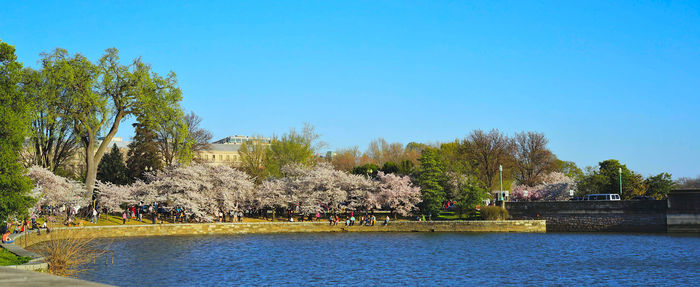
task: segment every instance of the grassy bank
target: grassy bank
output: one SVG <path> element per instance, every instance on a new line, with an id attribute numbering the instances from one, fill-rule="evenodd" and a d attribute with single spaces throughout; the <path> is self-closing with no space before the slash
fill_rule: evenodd
<path id="1" fill-rule="evenodd" d="M 0 248 L 0 266 L 18 265 L 23 264 L 29 261 L 32 258 L 26 257 L 21 257 L 14 254 L 10 252 L 3 248 Z"/>

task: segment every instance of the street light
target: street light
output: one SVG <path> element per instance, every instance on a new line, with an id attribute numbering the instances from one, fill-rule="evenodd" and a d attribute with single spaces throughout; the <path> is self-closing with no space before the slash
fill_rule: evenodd
<path id="1" fill-rule="evenodd" d="M 622 197 L 622 183 L 621 174 L 622 170 L 620 166 L 619 170 L 619 174 L 620 190 L 620 197 Z"/>
<path id="2" fill-rule="evenodd" d="M 502 176 L 502 172 L 503 170 L 502 165 L 499 165 L 500 179 L 500 189 L 499 198 L 502 202 L 504 200 L 503 195 L 503 187 Z"/>

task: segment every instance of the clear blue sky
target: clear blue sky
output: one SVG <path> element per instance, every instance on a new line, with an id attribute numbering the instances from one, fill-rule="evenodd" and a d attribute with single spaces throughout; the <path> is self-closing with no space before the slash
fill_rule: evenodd
<path id="1" fill-rule="evenodd" d="M 39 53 L 61 47 L 96 60 L 106 48 L 117 47 L 125 61 L 140 56 L 160 73 L 177 72 L 184 95 L 183 107 L 199 114 L 216 139 L 235 134 L 279 135 L 306 122 L 312 123 L 331 149 L 358 146 L 364 150 L 370 140 L 381 136 L 393 143 L 448 141 L 466 136 L 471 130 L 497 128 L 509 134 L 520 131 L 541 131 L 550 139 L 550 147 L 561 159 L 575 161 L 581 168 L 614 157 L 645 176 L 666 171 L 677 177 L 700 175 L 700 1 L 666 3 L 662 1 L 615 3 L 610 1 L 548 4 L 532 1 L 460 1 L 450 2 L 428 1 L 317 1 L 224 1 L 208 3 L 141 1 L 91 1 L 43 3 L 49 1 L 11 1 L 0 8 L 0 39 L 16 46 L 20 61 L 36 68 Z M 128 139 L 133 134 L 127 123 L 122 125 L 119 135 Z"/>

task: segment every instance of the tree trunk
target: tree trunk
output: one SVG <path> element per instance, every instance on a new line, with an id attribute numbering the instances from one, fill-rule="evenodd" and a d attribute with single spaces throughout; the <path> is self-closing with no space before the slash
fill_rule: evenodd
<path id="1" fill-rule="evenodd" d="M 89 194 L 92 194 L 94 187 L 96 179 L 97 169 L 97 164 L 95 163 L 94 150 L 94 140 L 88 140 L 88 144 L 85 148 L 86 158 L 86 170 L 85 187 Z M 91 198 L 92 201 L 92 195 Z"/>
<path id="2" fill-rule="evenodd" d="M 118 130 L 118 126 L 124 115 L 124 111 L 119 111 L 116 115 L 109 132 L 104 138 L 99 147 L 95 148 L 95 143 L 96 139 L 94 134 L 88 134 L 88 143 L 86 149 L 86 179 L 85 181 L 86 189 L 91 196 L 91 201 L 94 196 L 93 194 L 97 171 L 97 168 L 102 157 L 105 151 Z"/>

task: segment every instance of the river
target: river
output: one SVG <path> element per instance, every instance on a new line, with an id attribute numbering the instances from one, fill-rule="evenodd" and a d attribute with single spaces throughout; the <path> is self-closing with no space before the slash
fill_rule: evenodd
<path id="1" fill-rule="evenodd" d="M 662 234 L 555 233 L 316 233 L 312 234 L 253 234 L 247 235 L 150 237 L 103 240 L 114 253 L 114 264 L 105 265 L 105 258 L 101 258 L 85 272 L 80 274 L 81 279 L 121 286 L 164 286 L 301 285 L 404 286 L 526 285 L 531 286 L 698 286 L 700 279 L 700 237 Z"/>

